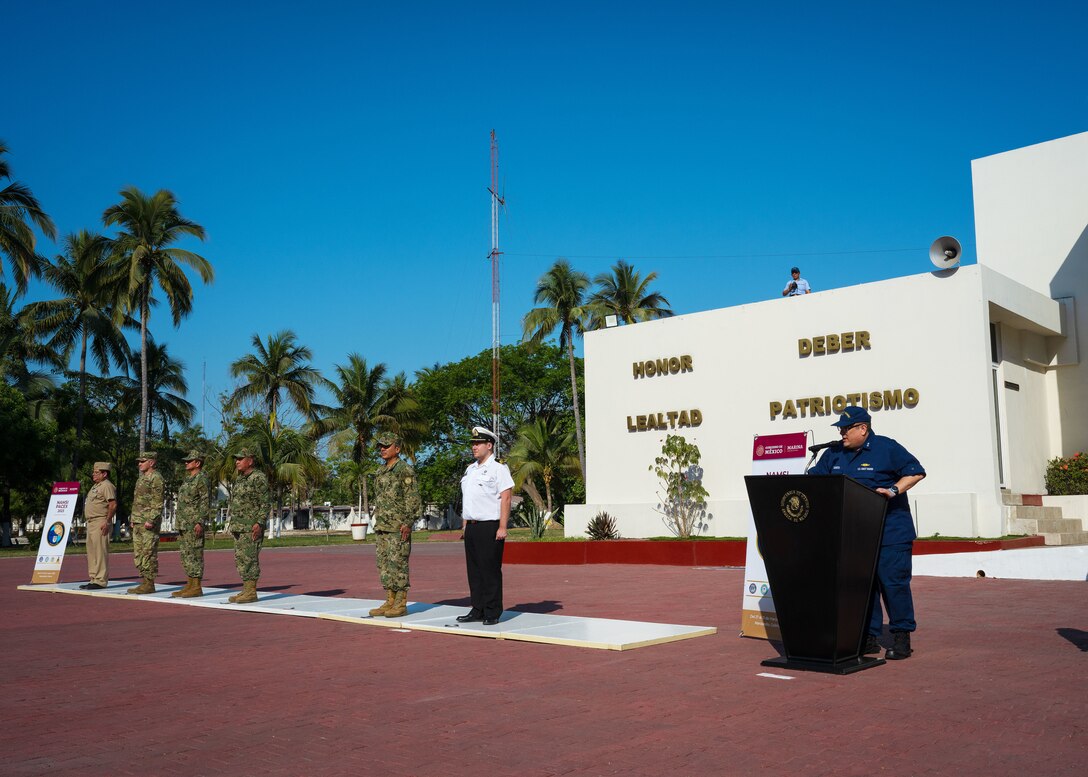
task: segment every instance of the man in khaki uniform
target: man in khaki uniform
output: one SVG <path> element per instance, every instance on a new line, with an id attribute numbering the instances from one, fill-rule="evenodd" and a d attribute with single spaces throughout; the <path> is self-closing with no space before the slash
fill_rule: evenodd
<path id="1" fill-rule="evenodd" d="M 146 594 L 156 592 L 154 581 L 158 571 L 157 555 L 161 525 L 164 490 L 163 478 L 156 470 L 157 454 L 152 451 L 142 451 L 137 460 L 140 473 L 136 482 L 131 512 L 134 562 L 143 581 L 137 586 L 126 591 L 130 594 Z"/>
<path id="2" fill-rule="evenodd" d="M 92 473 L 93 484 L 84 501 L 84 515 L 87 524 L 86 549 L 88 568 L 88 583 L 80 585 L 80 589 L 93 590 L 106 589 L 109 577 L 108 564 L 108 548 L 110 531 L 117 505 L 115 485 L 108 479 L 112 463 L 99 461 L 94 463 Z"/>

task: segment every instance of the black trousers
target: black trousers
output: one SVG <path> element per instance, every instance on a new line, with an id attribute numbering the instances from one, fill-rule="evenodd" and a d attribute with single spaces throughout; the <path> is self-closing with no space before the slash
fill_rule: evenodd
<path id="1" fill-rule="evenodd" d="M 464 529 L 464 543 L 466 559 L 467 574 L 470 590 L 472 611 L 487 619 L 498 619 L 503 612 L 502 559 L 505 540 L 495 540 L 500 521 L 466 522 Z"/>

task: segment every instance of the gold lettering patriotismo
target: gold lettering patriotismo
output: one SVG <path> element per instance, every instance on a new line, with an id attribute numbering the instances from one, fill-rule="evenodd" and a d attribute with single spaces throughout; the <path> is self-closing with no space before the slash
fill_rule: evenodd
<path id="1" fill-rule="evenodd" d="M 693 357 L 687 353 L 683 355 L 652 359 L 632 363 L 632 373 L 634 379 L 649 378 L 657 376 L 677 375 L 694 371 L 693 364 Z"/>
<path id="2" fill-rule="evenodd" d="M 700 409 L 684 409 L 653 412 L 642 415 L 626 416 L 627 432 L 640 432 L 699 427 L 703 421 L 703 415 Z"/>
<path id="3" fill-rule="evenodd" d="M 778 419 L 787 420 L 812 417 L 823 417 L 841 414 L 848 405 L 860 406 L 874 412 L 883 410 L 888 411 L 915 408 L 920 402 L 920 392 L 917 388 L 909 387 L 901 389 L 877 389 L 832 395 L 791 398 L 768 402 L 769 416 L 771 422 Z"/>
<path id="4" fill-rule="evenodd" d="M 798 339 L 798 354 L 801 359 L 813 355 L 826 355 L 870 349 L 870 332 L 862 330 L 850 332 L 833 333 Z"/>
<path id="5" fill-rule="evenodd" d="M 804 521 L 809 514 L 810 508 L 809 498 L 803 492 L 796 490 L 789 490 L 783 494 L 780 500 L 780 508 L 783 515 L 790 521 L 796 523 Z"/>

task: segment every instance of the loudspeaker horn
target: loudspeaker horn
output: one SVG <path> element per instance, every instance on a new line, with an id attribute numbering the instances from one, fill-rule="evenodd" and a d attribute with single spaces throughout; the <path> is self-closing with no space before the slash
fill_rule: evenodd
<path id="1" fill-rule="evenodd" d="M 949 269 L 959 263 L 962 250 L 960 243 L 956 238 L 949 236 L 943 236 L 936 239 L 932 244 L 929 251 L 930 261 L 939 269 Z"/>

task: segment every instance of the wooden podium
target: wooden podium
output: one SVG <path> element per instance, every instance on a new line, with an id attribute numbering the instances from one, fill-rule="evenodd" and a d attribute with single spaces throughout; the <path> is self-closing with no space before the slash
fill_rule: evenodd
<path id="1" fill-rule="evenodd" d="M 761 665 L 845 675 L 885 663 L 885 659 L 862 655 L 872 590 L 887 505 L 885 497 L 842 475 L 771 475 L 744 477 L 758 535 L 758 547 L 763 558 L 783 640 L 785 656 L 763 661 Z"/>

